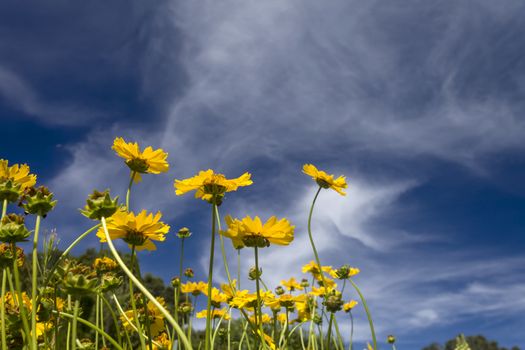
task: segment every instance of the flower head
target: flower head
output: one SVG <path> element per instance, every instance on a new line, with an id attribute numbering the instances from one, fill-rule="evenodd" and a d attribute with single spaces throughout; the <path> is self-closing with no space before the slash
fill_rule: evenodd
<path id="1" fill-rule="evenodd" d="M 191 191 L 196 191 L 194 196 L 213 204 L 220 205 L 226 192 L 236 191 L 240 187 L 252 185 L 251 174 L 247 172 L 235 179 L 227 179 L 223 174 L 215 173 L 213 170 L 209 169 L 205 171 L 200 171 L 198 175 L 184 180 L 175 180 L 174 185 L 176 195 L 182 195 Z"/>
<path id="2" fill-rule="evenodd" d="M 20 165 L 16 164 L 9 166 L 7 160 L 0 159 L 0 199 L 2 200 L 6 199 L 11 202 L 15 202 L 18 198 L 21 192 L 28 188 L 33 187 L 36 183 L 37 176 L 30 173 L 30 169 L 28 165 L 24 164 Z"/>
<path id="3" fill-rule="evenodd" d="M 353 300 L 352 300 L 349 302 L 344 304 L 343 306 L 343 310 L 346 312 L 350 312 L 358 303 L 357 301 Z"/>
<path id="4" fill-rule="evenodd" d="M 253 247 L 268 247 L 270 243 L 280 245 L 287 245 L 293 240 L 294 228 L 286 218 L 278 220 L 275 216 L 270 217 L 263 225 L 259 217 L 252 218 L 248 216 L 240 220 L 228 216 L 225 218 L 228 228 L 226 231 L 220 231 L 221 234 L 231 239 L 235 247 L 240 247 L 244 246 Z"/>
<path id="5" fill-rule="evenodd" d="M 218 319 L 223 318 L 224 320 L 228 320 L 230 319 L 230 315 L 228 313 L 226 309 L 215 309 L 211 311 L 211 318 L 214 319 Z M 196 312 L 196 317 L 199 318 L 207 318 L 207 310 L 203 310 L 197 313 Z"/>
<path id="6" fill-rule="evenodd" d="M 164 241 L 170 227 L 166 224 L 160 221 L 162 215 L 159 211 L 154 215 L 144 210 L 137 215 L 132 212 L 118 211 L 112 216 L 107 219 L 107 227 L 109 235 L 113 239 L 121 238 L 131 246 L 135 246 L 137 250 L 157 250 L 153 241 Z M 102 226 L 98 231 L 97 234 L 101 242 L 106 242 L 105 234 Z"/>
<path id="7" fill-rule="evenodd" d="M 167 172 L 169 168 L 167 161 L 168 154 L 162 149 L 153 150 L 151 146 L 146 147 L 143 152 L 140 149 L 138 143 L 134 142 L 126 142 L 122 137 L 116 137 L 113 143 L 112 149 L 116 151 L 117 155 L 126 160 L 125 163 L 131 170 L 138 175 L 133 179 L 136 181 L 140 181 L 140 173 L 146 173 L 157 174 Z"/>
<path id="8" fill-rule="evenodd" d="M 331 188 L 343 196 L 347 194 L 342 190 L 347 188 L 347 185 L 345 176 L 340 176 L 334 180 L 334 175 L 330 175 L 323 171 L 317 169 L 314 165 L 310 164 L 305 164 L 303 167 L 303 173 L 307 174 L 313 178 L 319 186 L 326 189 Z"/>
<path id="9" fill-rule="evenodd" d="M 288 280 L 282 280 L 281 283 L 284 287 L 286 287 L 289 291 L 302 290 L 304 289 L 300 283 L 293 277 Z"/>

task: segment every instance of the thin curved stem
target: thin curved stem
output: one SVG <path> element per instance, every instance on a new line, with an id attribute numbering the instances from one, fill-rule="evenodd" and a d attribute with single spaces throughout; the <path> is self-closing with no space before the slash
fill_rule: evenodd
<path id="1" fill-rule="evenodd" d="M 315 195 L 310 208 L 308 219 L 308 233 L 310 242 L 314 253 L 315 259 L 319 269 L 319 273 L 321 277 L 323 284 L 324 289 L 326 295 L 327 289 L 323 272 L 322 270 L 322 266 L 320 260 L 319 255 L 315 246 L 311 229 L 311 223 L 313 211 L 315 204 L 322 187 L 321 188 L 320 186 Z"/>
<path id="2" fill-rule="evenodd" d="M 363 295 L 358 287 L 353 281 L 353 280 L 349 279 L 349 281 L 357 292 L 363 304 L 369 323 L 373 342 L 373 346 L 374 350 L 377 350 L 377 343 L 376 336 L 373 323 L 371 316 L 371 314 L 369 310 L 365 299 Z"/>
<path id="3" fill-rule="evenodd" d="M 133 282 L 130 278 L 129 280 L 129 284 L 130 302 L 132 307 L 134 318 L 135 324 L 136 322 L 137 333 L 138 333 L 141 346 L 141 349 L 146 349 L 146 345 L 142 330 L 142 327 L 140 323 L 139 314 L 137 310 L 136 303 L 134 295 L 133 286 Z M 132 246 L 131 257 L 131 268 L 134 269 L 135 263 L 135 245 Z"/>
<path id="4" fill-rule="evenodd" d="M 119 344 L 119 343 L 103 330 L 98 327 L 94 325 L 90 322 L 86 320 L 79 317 L 77 317 L 77 321 L 83 324 L 97 332 L 107 339 L 114 347 L 120 350 L 124 350 L 123 349 Z M 75 315 L 68 314 L 70 313 L 61 312 L 54 310 L 52 312 L 58 315 L 63 316 L 67 318 L 73 319 Z"/>
<path id="5" fill-rule="evenodd" d="M 262 311 L 261 307 L 262 305 L 260 291 L 259 261 L 258 256 L 258 248 L 256 245 L 254 248 L 255 261 L 256 277 L 256 282 L 257 304 L 257 313 L 258 319 L 256 323 L 261 334 L 260 335 L 263 346 L 263 348 L 266 348 L 266 342 L 264 338 L 264 332 L 262 322 Z"/>
<path id="6" fill-rule="evenodd" d="M 215 210 L 216 204 L 213 204 L 212 209 L 212 222 L 211 239 L 210 256 L 208 276 L 208 281 L 207 296 L 208 294 L 207 303 L 207 315 L 206 319 L 205 340 L 205 350 L 210 350 L 211 346 L 210 342 L 211 340 L 211 298 L 212 288 L 213 274 L 214 256 L 214 252 L 216 229 L 216 225 Z"/>
<path id="7" fill-rule="evenodd" d="M 145 294 L 148 299 L 153 303 L 164 316 L 169 323 L 175 328 L 180 338 L 184 344 L 186 349 L 192 350 L 192 347 L 181 328 L 171 315 L 156 299 L 140 282 L 131 272 L 127 267 L 116 250 L 114 246 L 111 238 L 108 232 L 105 218 L 103 216 L 101 220 L 107 242 L 110 249 L 115 259 L 120 266 L 124 272 L 133 282 L 141 292 Z"/>
<path id="8" fill-rule="evenodd" d="M 354 321 L 352 312 L 351 311 L 349 312 L 350 316 L 350 323 L 351 329 L 350 333 L 349 350 L 353 350 L 353 341 L 354 325 Z"/>
<path id="9" fill-rule="evenodd" d="M 99 294 L 101 300 L 103 303 L 101 304 L 105 304 L 108 311 L 109 311 L 113 321 L 117 335 L 119 344 L 122 343 L 122 337 L 119 328 L 118 320 L 112 306 L 102 293 Z M 101 308 L 102 313 L 104 309 L 101 306 Z"/>
<path id="10" fill-rule="evenodd" d="M 2 219 L 6 214 L 8 203 L 7 199 L 5 199 L 3 200 L 2 213 Z"/>
<path id="11" fill-rule="evenodd" d="M 223 236 L 219 233 L 220 244 L 222 257 L 224 266 L 228 281 L 228 283 L 232 289 L 233 290 L 235 290 L 235 286 L 232 283 L 231 275 L 229 269 L 228 263 L 227 261 L 225 248 L 224 244 L 224 240 Z M 215 216 L 217 221 L 218 229 L 220 232 L 221 230 L 221 223 L 218 208 L 215 204 L 214 209 L 215 207 Z"/>
<path id="12" fill-rule="evenodd" d="M 32 338 L 32 345 L 33 349 L 37 349 L 36 324 L 36 315 L 37 309 L 36 305 L 37 297 L 37 290 L 38 260 L 38 240 L 40 228 L 41 216 L 37 215 L 36 219 L 34 237 L 33 241 L 32 260 L 32 281 L 31 298 L 32 302 L 31 315 L 31 329 L 33 337 Z"/>

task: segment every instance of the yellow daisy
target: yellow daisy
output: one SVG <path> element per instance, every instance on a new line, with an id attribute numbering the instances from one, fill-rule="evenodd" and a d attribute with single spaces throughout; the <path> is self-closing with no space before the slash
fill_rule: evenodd
<path id="1" fill-rule="evenodd" d="M 230 215 L 225 218 L 228 228 L 226 231 L 220 231 L 220 234 L 232 239 L 234 246 L 263 247 L 268 247 L 270 243 L 280 245 L 287 245 L 294 239 L 294 228 L 286 218 L 278 219 L 274 216 L 270 217 L 263 225 L 260 218 L 257 215 L 253 220 L 249 215 L 242 219 L 233 219 Z"/>
<path id="2" fill-rule="evenodd" d="M 334 180 L 334 175 L 330 175 L 323 171 L 317 169 L 314 165 L 310 164 L 305 164 L 303 167 L 303 173 L 307 174 L 313 178 L 319 186 L 326 189 L 331 188 L 343 196 L 347 194 L 342 190 L 347 188 L 347 185 L 345 176 L 340 176 Z"/>
<path id="3" fill-rule="evenodd" d="M 168 154 L 162 149 L 153 150 L 151 146 L 146 147 L 143 152 L 141 151 L 137 142 L 126 142 L 122 137 L 117 137 L 114 141 L 112 148 L 116 153 L 117 155 L 126 160 L 125 162 L 128 166 L 135 174 L 134 181 L 140 181 L 140 173 L 146 173 L 157 174 L 167 172 L 169 168 L 167 161 Z"/>
<path id="4" fill-rule="evenodd" d="M 352 300 L 349 302 L 344 304 L 343 306 L 343 310 L 346 312 L 348 312 L 352 310 L 358 303 L 357 301 L 353 300 Z"/>
<path id="5" fill-rule="evenodd" d="M 288 280 L 282 280 L 281 283 L 284 287 L 286 287 L 289 291 L 302 290 L 304 289 L 298 281 L 293 277 Z"/>
<path id="6" fill-rule="evenodd" d="M 205 171 L 200 171 L 198 175 L 184 180 L 175 180 L 174 185 L 176 195 L 182 195 L 191 191 L 195 191 L 195 197 L 219 205 L 221 204 L 222 198 L 226 192 L 236 191 L 240 187 L 252 185 L 251 174 L 247 172 L 235 179 L 227 179 L 223 174 L 215 173 L 213 170 L 209 169 Z"/>
<path id="7" fill-rule="evenodd" d="M 137 250 L 157 250 L 153 241 L 164 241 L 170 227 L 166 224 L 160 221 L 162 215 L 159 211 L 154 215 L 144 210 L 137 215 L 132 212 L 118 211 L 112 216 L 107 219 L 107 226 L 108 232 L 112 240 L 120 238 L 131 246 L 135 246 Z M 106 242 L 105 234 L 102 226 L 98 231 L 97 234 L 101 242 Z"/>
<path id="8" fill-rule="evenodd" d="M 0 159 L 0 181 L 5 181 L 10 180 L 21 186 L 22 190 L 35 185 L 37 177 L 33 174 L 30 174 L 30 167 L 26 164 L 18 165 L 20 164 L 15 164 L 11 166 L 8 166 L 8 160 Z"/>
<path id="9" fill-rule="evenodd" d="M 198 281 L 200 282 L 192 282 L 190 281 L 184 284 L 181 284 L 181 292 L 184 293 L 190 293 L 195 296 L 202 294 L 207 293 L 208 285 L 206 282 Z"/>
<path id="10" fill-rule="evenodd" d="M 224 320 L 228 320 L 230 319 L 230 315 L 228 314 L 227 309 L 215 309 L 211 311 L 211 318 L 214 319 L 218 319 L 223 318 Z M 207 316 L 207 310 L 203 310 L 197 313 L 196 312 L 196 317 L 199 318 L 206 318 Z"/>

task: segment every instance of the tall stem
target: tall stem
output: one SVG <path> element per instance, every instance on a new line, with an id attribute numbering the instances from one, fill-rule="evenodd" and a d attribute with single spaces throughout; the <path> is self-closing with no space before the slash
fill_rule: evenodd
<path id="1" fill-rule="evenodd" d="M 139 314 L 137 310 L 133 287 L 133 283 L 132 279 L 129 279 L 129 286 L 130 300 L 133 312 L 134 318 L 136 324 L 137 332 L 138 333 L 141 346 L 141 349 L 146 349 L 145 339 L 144 338 L 142 330 L 142 327 L 140 323 Z M 135 265 L 135 245 L 132 246 L 131 257 L 131 268 L 134 269 Z"/>
<path id="2" fill-rule="evenodd" d="M 121 268 L 124 272 L 133 282 L 141 292 L 145 294 L 148 299 L 153 303 L 164 316 L 168 322 L 175 328 L 186 349 L 192 350 L 192 347 L 185 335 L 183 331 L 178 324 L 171 315 L 168 310 L 165 309 L 147 289 L 131 272 L 127 267 L 118 253 L 115 248 L 111 238 L 108 232 L 105 218 L 103 217 L 101 220 L 107 243 L 109 248 L 115 259 Z"/>
<path id="3" fill-rule="evenodd" d="M 228 283 L 232 289 L 233 290 L 235 290 L 236 285 L 235 287 L 232 283 L 232 281 L 226 256 L 226 253 L 224 243 L 224 239 L 222 235 L 219 235 L 220 241 L 221 252 L 224 266 L 228 281 Z M 219 213 L 218 208 L 219 207 L 215 206 L 215 216 L 216 218 L 219 231 L 221 230 L 221 226 Z"/>
<path id="4" fill-rule="evenodd" d="M 129 212 L 130 210 L 129 204 L 130 198 L 131 188 L 133 184 L 134 178 L 136 174 L 136 171 L 131 171 L 130 179 L 127 190 L 126 195 L 126 207 Z"/>
<path id="5" fill-rule="evenodd" d="M 353 281 L 353 280 L 349 279 L 349 281 L 357 292 L 362 302 L 368 319 L 372 337 L 374 350 L 377 350 L 377 343 L 373 322 L 371 316 L 371 314 L 369 310 L 365 299 L 363 295 L 358 287 Z"/>
<path id="6" fill-rule="evenodd" d="M 77 344 L 76 345 L 77 331 L 77 324 L 79 308 L 79 301 L 78 297 L 75 301 L 74 306 L 73 316 L 72 331 L 72 340 L 71 338 L 72 345 L 71 350 L 76 350 Z"/>
<path id="7" fill-rule="evenodd" d="M 207 314 L 206 320 L 205 341 L 205 350 L 210 350 L 211 346 L 210 342 L 211 330 L 211 299 L 213 275 L 214 255 L 215 236 L 216 226 L 215 210 L 216 204 L 212 204 L 212 219 L 211 242 L 210 253 L 208 282 Z"/>
<path id="8" fill-rule="evenodd" d="M 334 319 L 334 314 L 335 313 L 331 312 L 328 326 L 327 335 L 327 349 L 330 349 L 331 345 L 331 331 Z"/>
<path id="9" fill-rule="evenodd" d="M 37 290 L 38 260 L 38 239 L 40 227 L 41 217 L 40 215 L 37 215 L 36 220 L 34 236 L 33 242 L 32 261 L 32 287 L 31 298 L 32 302 L 31 315 L 31 328 L 33 337 L 32 338 L 32 345 L 33 349 L 37 349 L 36 323 L 37 301 Z"/>
<path id="10" fill-rule="evenodd" d="M 6 290 L 7 272 L 7 268 L 3 268 L 2 273 L 1 297 L 0 303 L 1 305 L 0 313 L 1 323 L 1 339 L 2 349 L 7 349 L 6 333 L 5 320 L 5 296 Z"/>
<path id="11" fill-rule="evenodd" d="M 260 289 L 259 263 L 258 254 L 258 248 L 256 245 L 254 248 L 255 261 L 256 277 L 256 282 L 257 304 L 257 313 L 258 319 L 256 322 L 260 332 L 260 335 L 263 346 L 263 348 L 266 348 L 266 343 L 264 337 L 264 333 L 262 323 L 262 317 Z"/>
<path id="12" fill-rule="evenodd" d="M 350 333 L 349 350 L 353 350 L 353 339 L 354 325 L 354 321 L 353 316 L 351 311 L 349 312 L 350 316 L 350 326 L 351 328 Z"/>
<path id="13" fill-rule="evenodd" d="M 17 293 L 18 301 L 17 303 L 20 310 L 22 321 L 23 328 L 26 335 L 26 343 L 33 344 L 30 340 L 31 338 L 31 334 L 27 316 L 25 303 L 23 301 L 20 282 L 20 277 L 18 267 L 16 249 L 16 244 L 11 242 L 11 248 L 13 256 L 13 270 L 16 293 Z"/>
<path id="14" fill-rule="evenodd" d="M 320 260 L 319 255 L 315 246 L 311 229 L 311 223 L 313 211 L 315 204 L 322 187 L 321 188 L 320 186 L 315 195 L 310 208 L 308 219 L 308 232 L 309 238 L 313 251 L 315 258 L 317 266 L 318 264 L 319 272 L 323 283 L 324 291 L 325 289 L 325 294 L 327 294 L 327 289 L 325 281 L 324 274 L 322 270 L 322 266 Z"/>
<path id="15" fill-rule="evenodd" d="M 3 200 L 2 213 L 2 219 L 6 214 L 8 203 L 7 199 L 5 199 Z"/>

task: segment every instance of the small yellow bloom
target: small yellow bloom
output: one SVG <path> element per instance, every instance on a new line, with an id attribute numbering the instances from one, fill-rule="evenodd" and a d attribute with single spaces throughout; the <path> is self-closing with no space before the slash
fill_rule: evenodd
<path id="1" fill-rule="evenodd" d="M 209 169 L 205 171 L 200 171 L 198 175 L 184 180 L 175 180 L 174 185 L 176 195 L 182 195 L 191 191 L 195 191 L 195 197 L 215 204 L 220 205 L 223 197 L 226 192 L 236 191 L 240 187 L 252 185 L 251 174 L 247 172 L 235 179 L 227 179 L 223 174 L 215 173 L 213 170 Z"/>
<path id="2" fill-rule="evenodd" d="M 20 164 L 15 164 L 9 167 L 8 164 L 8 160 L 0 159 L 0 181 L 5 181 L 10 180 L 17 184 L 21 186 L 21 190 L 32 187 L 36 184 L 36 175 L 30 173 L 30 167 L 26 164 L 18 165 Z"/>
<path id="3" fill-rule="evenodd" d="M 347 194 L 342 190 L 347 188 L 347 185 L 345 176 L 340 176 L 334 180 L 334 175 L 330 175 L 323 171 L 317 169 L 314 165 L 310 164 L 305 164 L 303 167 L 303 173 L 307 174 L 313 178 L 319 186 L 326 189 L 331 188 L 343 196 Z"/>
<path id="4" fill-rule="evenodd" d="M 166 332 L 164 332 L 157 336 L 154 340 L 154 341 L 152 345 L 152 349 L 155 350 L 168 350 L 172 349 L 172 342 L 170 341 Z"/>
<path id="5" fill-rule="evenodd" d="M 249 215 L 241 220 L 237 219 L 232 219 L 230 215 L 225 218 L 228 228 L 226 231 L 220 231 L 220 234 L 232 239 L 235 245 L 241 245 L 252 247 L 267 247 L 271 243 L 279 245 L 287 245 L 293 240 L 294 228 L 286 218 L 278 220 L 275 216 L 270 217 L 263 225 L 258 215 L 253 220 Z"/>
<path id="6" fill-rule="evenodd" d="M 101 258 L 96 258 L 93 264 L 93 268 L 98 271 L 103 272 L 115 270 L 118 266 L 117 262 L 114 260 L 108 257 L 103 257 Z"/>
<path id="7" fill-rule="evenodd" d="M 190 281 L 184 284 L 181 284 L 181 292 L 184 293 L 190 293 L 195 296 L 207 293 L 208 285 L 206 282 L 198 281 L 200 282 L 192 282 Z"/>
<path id="8" fill-rule="evenodd" d="M 322 279 L 321 278 L 319 266 L 316 262 L 312 260 L 307 264 L 302 267 L 302 272 L 305 273 L 310 273 L 318 280 Z M 321 270 L 324 272 L 329 273 L 332 271 L 332 266 L 322 266 Z"/>
<path id="9" fill-rule="evenodd" d="M 122 137 L 117 137 L 114 141 L 112 149 L 116 151 L 117 155 L 126 160 L 126 163 L 130 169 L 136 173 L 136 177 L 133 179 L 137 182 L 140 181 L 140 173 L 146 173 L 157 174 L 167 172 L 169 168 L 167 161 L 168 154 L 161 149 L 154 150 L 151 146 L 146 147 L 143 152 L 140 149 L 138 143 L 126 142 Z"/>
<path id="10" fill-rule="evenodd" d="M 157 250 L 153 241 L 164 241 L 170 227 L 166 224 L 160 221 L 162 215 L 159 211 L 154 215 L 144 210 L 137 215 L 132 212 L 118 211 L 112 216 L 107 219 L 107 227 L 111 240 L 121 238 L 131 246 L 135 246 L 137 250 Z M 99 237 L 101 242 L 106 242 L 105 234 L 102 226 L 97 232 L 97 237 Z"/>
<path id="11" fill-rule="evenodd" d="M 249 293 L 249 291 L 247 290 L 241 290 L 243 291 L 238 291 L 236 292 L 234 297 L 231 299 L 229 303 L 231 307 L 242 309 L 245 308 L 252 308 L 256 306 L 257 302 L 257 294 L 253 293 Z"/>
<path id="12" fill-rule="evenodd" d="M 286 287 L 289 291 L 302 290 L 304 289 L 298 281 L 293 277 L 288 280 L 282 280 L 281 283 L 284 287 Z"/>
<path id="13" fill-rule="evenodd" d="M 217 288 L 213 287 L 211 293 L 211 301 L 214 307 L 220 307 L 220 303 L 227 302 L 229 298 L 228 295 L 221 293 Z M 208 296 L 208 292 L 207 288 L 201 292 L 205 295 Z"/>
<path id="14" fill-rule="evenodd" d="M 263 313 L 262 316 L 262 322 L 263 324 L 267 324 L 272 322 L 272 320 L 271 316 L 266 313 Z M 259 319 L 258 315 L 256 320 L 253 314 L 249 316 L 249 321 L 255 324 L 258 324 L 259 320 Z"/>
<path id="15" fill-rule="evenodd" d="M 357 301 L 353 300 L 352 300 L 349 302 L 344 304 L 343 306 L 343 310 L 346 312 L 348 312 L 352 310 L 358 303 Z"/>
<path id="16" fill-rule="evenodd" d="M 228 314 L 227 309 L 215 309 L 211 311 L 211 318 L 214 319 L 218 319 L 223 318 L 224 320 L 228 320 L 230 319 L 230 315 Z M 206 318 L 207 316 L 207 310 L 203 310 L 197 313 L 196 312 L 196 317 L 199 318 Z"/>

